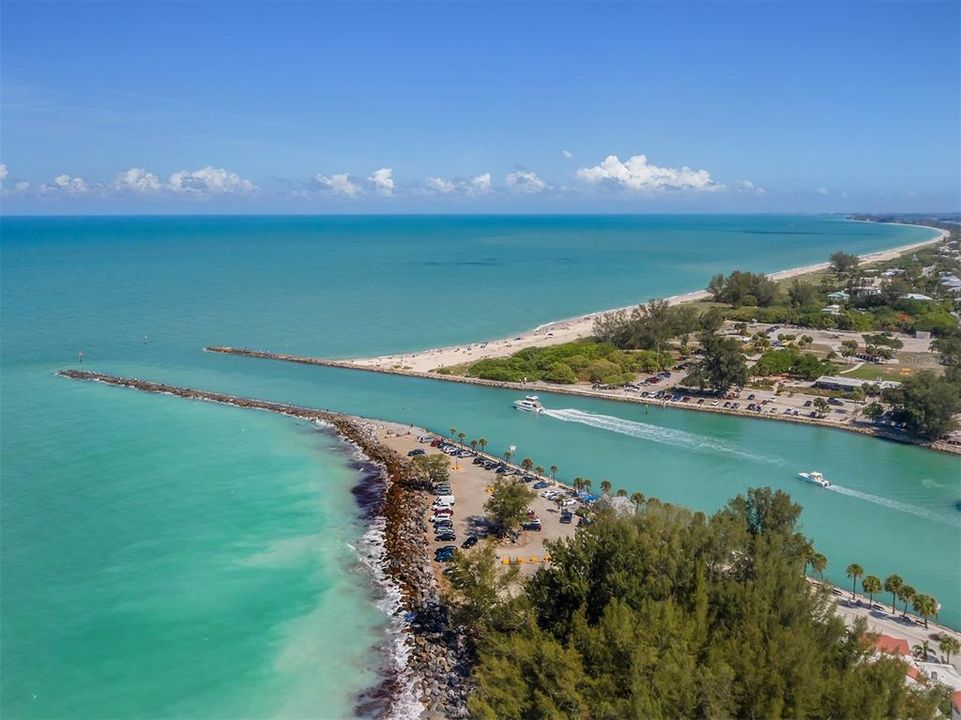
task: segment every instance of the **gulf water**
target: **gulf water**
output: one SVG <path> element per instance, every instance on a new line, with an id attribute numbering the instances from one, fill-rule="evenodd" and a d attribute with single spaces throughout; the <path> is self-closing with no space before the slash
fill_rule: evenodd
<path id="1" fill-rule="evenodd" d="M 709 512 L 752 485 L 781 487 L 804 505 L 803 528 L 829 558 L 828 577 L 845 585 L 844 565 L 856 561 L 877 576 L 895 572 L 943 602 L 941 621 L 961 626 L 961 524 L 954 503 L 961 498 L 961 463 L 957 458 L 836 431 L 550 395 L 544 418 L 512 412 L 507 391 L 205 354 L 203 345 L 226 344 L 333 357 L 392 352 L 498 337 L 563 317 L 697 289 L 715 272 L 740 268 L 765 272 L 820 261 L 834 251 L 865 252 L 927 239 L 930 230 L 809 216 L 620 216 L 616 217 L 10 218 L 0 219 L 2 275 L 2 567 L 2 712 L 5 717 L 351 717 L 357 695 L 376 682 L 386 625 L 354 548 L 365 530 L 350 490 L 359 479 L 348 450 L 331 437 L 292 419 L 57 379 L 53 370 L 76 365 L 79 350 L 88 369 L 339 410 L 487 437 L 494 451 L 508 446 L 569 478 L 579 475 Z M 839 486 L 830 493 L 797 482 L 801 469 L 819 469 Z"/>

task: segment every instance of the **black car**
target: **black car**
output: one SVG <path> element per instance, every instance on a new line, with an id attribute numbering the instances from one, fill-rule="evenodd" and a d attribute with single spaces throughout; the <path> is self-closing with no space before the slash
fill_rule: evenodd
<path id="1" fill-rule="evenodd" d="M 570 524 L 573 519 L 573 514 L 566 510 L 561 513 L 560 522 L 566 524 Z"/>
<path id="2" fill-rule="evenodd" d="M 464 541 L 461 546 L 462 548 L 467 549 L 472 547 L 477 544 L 479 538 L 475 535 L 469 535 Z"/>
<path id="3" fill-rule="evenodd" d="M 425 454 L 425 450 L 420 448 L 416 448 L 408 452 L 408 457 L 413 457 Z"/>
<path id="4" fill-rule="evenodd" d="M 452 542 L 456 541 L 456 533 L 451 532 L 439 534 L 434 537 L 435 541 L 444 542 Z"/>

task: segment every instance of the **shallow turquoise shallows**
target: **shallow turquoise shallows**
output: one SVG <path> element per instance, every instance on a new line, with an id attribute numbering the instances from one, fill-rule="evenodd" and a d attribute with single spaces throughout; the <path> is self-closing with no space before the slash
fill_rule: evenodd
<path id="1" fill-rule="evenodd" d="M 767 485 L 788 491 L 804 506 L 803 527 L 830 560 L 827 576 L 845 585 L 844 565 L 855 561 L 879 576 L 895 572 L 944 603 L 940 620 L 961 627 L 961 512 L 961 463 L 957 458 L 829 430 L 545 394 L 549 414 L 537 417 L 512 411 L 513 392 L 205 354 L 201 347 L 218 343 L 332 357 L 392 352 L 502 336 L 550 320 L 699 288 L 712 273 L 740 268 L 765 272 L 824 260 L 833 250 L 864 252 L 927 239 L 931 231 L 807 216 L 655 216 L 651 217 L 9 218 L 0 220 L 2 275 L 2 706 L 3 717 L 350 717 L 358 694 L 377 683 L 387 625 L 355 549 L 364 531 L 352 492 L 361 475 L 344 445 L 304 423 L 259 413 L 54 378 L 54 369 L 76 365 L 81 350 L 90 369 L 409 422 L 446 432 L 452 424 L 499 451 L 510 445 L 568 479 L 579 475 L 710 512 L 747 487 Z M 833 491 L 818 490 L 794 479 L 804 469 L 818 469 L 837 484 Z"/>

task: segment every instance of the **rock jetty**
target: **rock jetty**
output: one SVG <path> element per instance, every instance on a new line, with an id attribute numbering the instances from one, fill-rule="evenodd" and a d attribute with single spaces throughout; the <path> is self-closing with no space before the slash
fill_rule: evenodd
<path id="1" fill-rule="evenodd" d="M 271 412 L 329 425 L 343 438 L 357 447 L 370 461 L 384 468 L 387 484 L 383 506 L 385 547 L 384 574 L 401 593 L 400 611 L 404 616 L 407 667 L 416 697 L 424 707 L 424 716 L 428 718 L 462 718 L 468 716 L 467 697 L 469 693 L 470 657 L 464 635 L 453 625 L 436 577 L 426 541 L 428 534 L 426 515 L 432 498 L 408 461 L 378 441 L 363 419 L 323 410 L 199 390 L 132 378 L 126 378 L 79 370 L 61 370 L 57 374 L 65 378 L 101 383 L 148 392 Z M 359 701 L 358 708 L 374 706 L 371 696 L 386 693 L 396 696 L 400 692 L 399 678 L 386 678 L 384 683 Z"/>

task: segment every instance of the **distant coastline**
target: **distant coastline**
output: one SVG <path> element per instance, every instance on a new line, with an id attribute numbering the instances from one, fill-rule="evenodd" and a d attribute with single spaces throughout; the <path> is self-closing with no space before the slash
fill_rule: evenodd
<path id="1" fill-rule="evenodd" d="M 630 311 L 636 304 L 593 312 L 573 317 L 543 323 L 532 329 L 512 336 L 458 345 L 385 355 L 338 359 L 357 368 L 384 371 L 388 368 L 412 370 L 423 373 L 442 367 L 509 355 L 525 347 L 554 345 L 591 336 L 593 329 L 593 320 L 600 315 L 621 310 Z M 935 236 L 929 239 L 885 250 L 873 251 L 860 256 L 862 263 L 874 263 L 887 261 L 941 241 L 948 236 L 947 231 L 930 226 L 910 225 L 931 230 Z M 799 277 L 826 269 L 830 263 L 822 262 L 767 273 L 772 280 L 782 280 Z M 666 301 L 673 305 L 699 301 L 708 298 L 708 292 L 702 289 L 665 297 Z M 872 222 L 864 219 L 851 222 Z M 909 225 L 905 223 L 886 223 L 890 224 Z"/>

